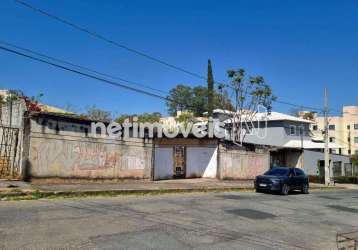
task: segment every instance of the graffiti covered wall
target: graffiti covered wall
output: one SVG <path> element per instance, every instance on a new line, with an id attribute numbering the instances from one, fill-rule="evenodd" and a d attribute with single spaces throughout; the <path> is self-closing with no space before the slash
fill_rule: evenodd
<path id="1" fill-rule="evenodd" d="M 53 133 L 47 128 L 43 129 L 37 122 L 32 121 L 31 126 L 29 153 L 29 158 L 30 172 L 32 177 L 49 177 L 72 178 L 150 178 L 152 155 L 152 143 L 144 143 L 143 139 L 130 139 L 126 141 L 122 141 L 117 139 L 101 138 L 93 138 L 74 133 L 74 131 L 61 131 L 61 133 Z"/>
<path id="2" fill-rule="evenodd" d="M 219 177 L 222 179 L 254 179 L 258 175 L 262 174 L 269 169 L 269 153 L 267 152 L 258 153 L 256 152 L 246 151 L 238 149 L 227 149 L 220 145 L 219 158 Z"/>

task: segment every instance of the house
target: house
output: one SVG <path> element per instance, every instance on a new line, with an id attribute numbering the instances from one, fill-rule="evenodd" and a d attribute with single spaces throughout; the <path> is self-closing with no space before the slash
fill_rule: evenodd
<path id="1" fill-rule="evenodd" d="M 260 145 L 268 147 L 270 152 L 270 167 L 281 166 L 298 167 L 304 169 L 308 175 L 319 175 L 324 173 L 324 153 L 324 143 L 311 135 L 310 128 L 314 122 L 309 120 L 277 112 L 271 112 L 270 114 L 264 113 L 259 113 L 255 114 L 248 124 L 243 124 L 243 128 L 248 127 L 245 132 L 243 142 L 249 144 Z M 339 176 L 349 174 L 352 168 L 349 157 L 332 153 L 330 154 L 331 176 Z M 219 118 L 225 122 L 229 128 L 232 127 L 233 119 L 229 118 L 231 114 L 226 111 L 220 110 L 216 110 L 214 116 Z M 342 147 L 339 143 L 331 142 L 328 144 L 332 152 L 338 152 Z"/>
<path id="2" fill-rule="evenodd" d="M 114 138 L 101 131 L 93 130 L 91 126 L 96 121 L 68 112 L 63 112 L 53 108 L 49 109 L 44 106 L 29 110 L 29 106 L 21 99 L 22 110 L 15 129 L 20 132 L 11 140 L 17 143 L 12 146 L 11 154 L 5 155 L 5 150 L 1 151 L 1 158 L 8 157 L 6 161 L 2 162 L 0 174 L 0 178 L 31 179 L 49 178 L 64 179 L 141 179 L 153 180 L 179 178 L 192 178 L 196 177 L 230 179 L 252 179 L 257 175 L 267 170 L 269 166 L 269 152 L 259 148 L 248 150 L 223 142 L 216 138 L 196 138 L 191 135 L 185 138 L 180 135 L 174 138 L 159 138 L 158 136 L 141 138 L 134 137 L 132 129 L 130 138 Z M 5 109 L 3 114 L 9 114 L 8 106 L 1 106 Z M 16 126 L 13 122 L 12 127 Z"/>
<path id="3" fill-rule="evenodd" d="M 95 179 L 141 179 L 154 180 L 178 178 L 193 178 L 197 177 L 227 179 L 251 179 L 267 170 L 271 166 L 279 165 L 300 167 L 312 174 L 316 173 L 323 159 L 322 143 L 313 141 L 308 132 L 309 121 L 279 113 L 273 112 L 268 116 L 264 113 L 257 114 L 245 138 L 243 146 L 239 145 L 228 138 L 196 137 L 192 134 L 185 136 L 179 133 L 176 137 L 160 136 L 157 132 L 151 136 L 146 132 L 144 137 L 135 137 L 135 130 L 133 125 L 129 138 L 110 136 L 107 130 L 93 129 L 92 124 L 99 122 L 68 112 L 60 112 L 56 109 L 47 109 L 43 106 L 30 109 L 28 103 L 22 102 L 23 111 L 19 120 L 18 132 L 12 141 L 16 142 L 9 154 L 6 150 L 6 161 L 2 162 L 1 168 L 7 175 L 0 173 L 0 177 L 27 178 Z M 342 156 L 330 155 L 335 174 L 347 172 L 344 168 L 349 162 Z M 225 123 L 225 130 L 229 135 L 230 127 L 230 113 L 226 111 L 216 110 L 213 117 Z M 171 127 L 176 126 L 175 118 L 168 118 L 165 124 Z M 330 148 L 340 148 L 337 144 L 331 143 Z M 5 159 L 5 149 L 0 156 Z M 201 119 L 201 123 L 207 123 L 206 119 Z M 104 126 L 109 126 L 108 122 L 103 122 Z"/>

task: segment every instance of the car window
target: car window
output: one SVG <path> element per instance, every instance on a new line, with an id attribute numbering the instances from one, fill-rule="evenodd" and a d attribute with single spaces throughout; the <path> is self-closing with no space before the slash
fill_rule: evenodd
<path id="1" fill-rule="evenodd" d="M 290 178 L 291 177 L 296 175 L 293 169 L 290 168 L 289 173 Z"/>
<path id="2" fill-rule="evenodd" d="M 266 172 L 265 173 L 264 175 L 282 176 L 288 176 L 289 171 L 288 167 L 287 169 L 285 168 L 273 168 L 268 171 Z"/>
<path id="3" fill-rule="evenodd" d="M 304 176 L 305 175 L 303 171 L 301 169 L 295 168 L 296 175 L 299 176 Z"/>

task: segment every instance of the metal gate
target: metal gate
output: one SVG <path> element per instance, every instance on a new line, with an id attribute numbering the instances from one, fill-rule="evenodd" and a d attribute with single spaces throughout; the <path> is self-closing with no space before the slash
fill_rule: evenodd
<path id="1" fill-rule="evenodd" d="M 14 178 L 18 177 L 19 171 L 19 164 L 17 160 L 19 155 L 18 142 L 19 144 L 19 128 L 9 127 L 0 125 L 0 179 L 9 178 Z"/>

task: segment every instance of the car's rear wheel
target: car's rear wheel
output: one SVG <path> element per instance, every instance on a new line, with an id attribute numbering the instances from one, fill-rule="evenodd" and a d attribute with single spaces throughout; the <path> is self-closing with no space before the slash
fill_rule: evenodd
<path id="1" fill-rule="evenodd" d="M 281 190 L 281 194 L 284 195 L 288 195 L 289 191 L 289 186 L 286 184 L 282 184 Z"/>
<path id="2" fill-rule="evenodd" d="M 309 193 L 309 189 L 308 184 L 304 184 L 303 183 L 301 192 L 304 194 L 308 194 Z"/>

